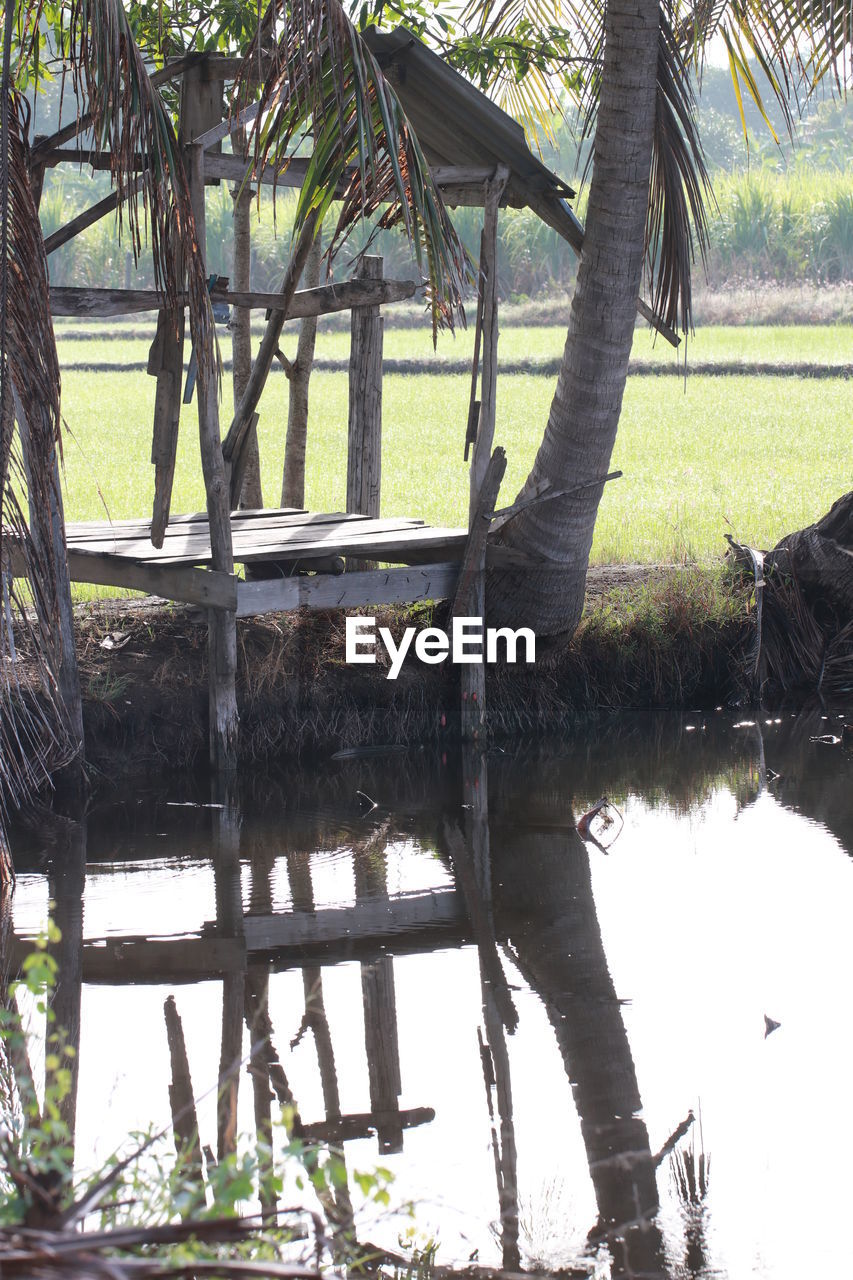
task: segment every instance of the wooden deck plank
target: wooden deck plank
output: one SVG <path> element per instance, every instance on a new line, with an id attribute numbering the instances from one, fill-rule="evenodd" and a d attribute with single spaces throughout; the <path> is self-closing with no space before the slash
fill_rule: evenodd
<path id="1" fill-rule="evenodd" d="M 69 545 L 85 545 L 100 544 L 104 547 L 116 546 L 119 554 L 135 554 L 126 550 L 129 544 L 142 544 L 146 549 L 146 555 L 156 552 L 167 555 L 166 543 L 174 544 L 182 540 L 193 539 L 204 545 L 207 541 L 207 526 L 199 522 L 165 530 L 164 548 L 149 550 L 150 539 L 148 526 L 113 530 L 111 526 L 102 526 L 83 531 L 69 530 L 67 537 Z M 332 525 L 349 525 L 367 520 L 366 516 L 329 515 L 321 517 L 285 516 L 272 519 L 254 521 L 232 520 L 232 537 L 275 537 L 278 530 L 304 529 L 311 530 Z M 398 517 L 388 527 L 415 528 L 423 526 L 423 520 L 407 517 Z"/>
<path id="2" fill-rule="evenodd" d="M 443 563 L 403 569 L 376 570 L 335 575 L 294 576 L 265 581 L 239 582 L 237 598 L 237 616 L 243 617 L 272 612 L 283 612 L 302 607 L 315 608 L 352 608 L 368 605 L 407 603 L 424 600 L 449 598 L 455 590 L 458 577 L 458 565 Z"/>
<path id="3" fill-rule="evenodd" d="M 409 554 L 452 559 L 461 558 L 467 532 L 457 529 L 436 529 L 428 528 L 403 528 L 381 532 L 338 531 L 337 536 L 309 540 L 295 536 L 267 542 L 249 541 L 239 543 L 235 537 L 234 556 L 241 563 L 282 559 L 310 560 L 336 555 L 407 564 Z M 203 564 L 210 556 L 199 556 L 199 558 L 181 557 L 159 560 L 161 564 L 178 563 Z"/>
<path id="4" fill-rule="evenodd" d="M 150 529 L 151 521 L 147 518 L 69 522 L 66 526 L 66 533 L 69 540 L 77 536 L 84 536 L 92 532 L 111 533 L 114 529 L 122 534 L 128 530 L 137 530 L 143 535 Z M 267 509 L 242 509 L 232 513 L 232 521 L 246 521 L 283 516 L 296 517 L 302 516 L 307 520 L 315 518 L 315 514 L 299 508 L 271 508 Z M 207 511 L 198 511 L 193 513 L 170 514 L 169 524 L 166 531 L 167 535 L 178 530 L 182 525 L 207 523 Z"/>
<path id="5" fill-rule="evenodd" d="M 318 522 L 314 525 L 297 524 L 266 528 L 235 528 L 233 532 L 234 558 L 277 558 L 278 554 L 293 559 L 295 548 L 305 548 L 315 555 L 324 555 L 350 543 L 384 538 L 404 541 L 413 536 L 432 531 L 403 519 L 365 520 Z M 172 564 L 177 563 L 193 564 L 202 563 L 210 559 L 210 542 L 205 531 L 200 526 L 199 531 L 176 537 L 159 550 L 144 538 L 120 538 L 86 539 L 84 549 L 144 563 Z M 459 529 L 439 533 L 460 534 Z M 72 546 L 83 546 L 75 541 Z"/>

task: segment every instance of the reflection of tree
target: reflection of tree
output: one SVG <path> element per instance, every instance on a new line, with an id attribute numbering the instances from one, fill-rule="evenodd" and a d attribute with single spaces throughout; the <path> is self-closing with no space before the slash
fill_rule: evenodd
<path id="1" fill-rule="evenodd" d="M 641 1100 L 627 1035 L 605 955 L 592 890 L 588 854 L 574 827 L 565 791 L 540 760 L 536 773 L 496 768 L 492 794 L 500 797 L 490 823 L 495 916 L 498 936 L 508 939 L 521 973 L 543 1001 L 555 1033 L 578 1112 L 600 1217 L 594 1236 L 608 1239 L 617 1274 L 664 1274 L 660 1234 L 653 1221 L 658 1205 L 655 1167 L 644 1122 L 639 1117 Z"/>

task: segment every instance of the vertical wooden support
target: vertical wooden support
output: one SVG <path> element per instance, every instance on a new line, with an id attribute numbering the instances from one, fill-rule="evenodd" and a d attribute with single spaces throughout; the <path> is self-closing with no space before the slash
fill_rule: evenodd
<path id="1" fill-rule="evenodd" d="M 251 288 L 251 213 L 255 189 L 247 185 L 232 190 L 234 222 L 232 288 L 236 291 L 248 292 Z M 250 380 L 252 363 L 251 346 L 251 308 L 234 306 L 231 313 L 233 408 L 238 408 Z M 256 416 L 254 416 L 242 454 L 243 473 L 239 504 L 242 508 L 263 508 Z M 248 161 L 246 129 L 240 129 L 232 137 L 233 150 Z"/>
<path id="2" fill-rule="evenodd" d="M 486 187 L 480 269 L 483 294 L 483 315 L 482 330 L 483 350 L 479 424 L 470 471 L 470 516 L 473 516 L 491 454 L 495 428 L 498 330 L 497 275 L 497 248 L 498 212 L 509 175 L 507 167 L 500 164 Z"/>
<path id="3" fill-rule="evenodd" d="M 200 359 L 197 391 L 201 458 L 206 490 L 213 569 L 232 575 L 234 568 L 230 516 L 229 484 L 220 439 L 217 372 L 212 358 L 205 362 Z M 211 766 L 217 773 L 226 774 L 236 770 L 238 723 L 236 696 L 236 612 L 211 609 L 208 614 L 210 749 Z M 219 121 L 222 113 L 222 81 L 205 79 L 205 63 L 201 62 L 189 68 L 184 77 L 181 106 L 184 130 L 194 136 Z M 205 254 L 204 153 L 199 145 L 191 145 L 186 149 L 191 196 L 200 249 Z"/>
<path id="4" fill-rule="evenodd" d="M 183 309 L 171 312 L 164 308 L 159 312 L 156 335 L 149 353 L 147 372 L 157 378 L 151 461 L 155 468 L 155 491 L 150 538 L 154 547 L 162 547 L 169 516 L 176 460 L 181 402 L 185 317 Z"/>
<path id="5" fill-rule="evenodd" d="M 492 179 L 486 185 L 483 233 L 481 238 L 480 287 L 482 294 L 482 376 L 479 421 L 470 469 L 469 532 L 469 550 L 482 540 L 482 548 L 473 567 L 473 580 L 461 611 L 466 616 L 482 619 L 485 615 L 485 538 L 488 531 L 488 521 L 485 532 L 477 528 L 484 506 L 487 473 L 490 467 L 496 417 L 497 353 L 498 341 L 497 266 L 498 210 L 509 176 L 508 167 L 499 164 Z M 463 741 L 474 741 L 483 736 L 485 729 L 485 665 L 480 661 L 461 667 L 461 729 Z M 495 505 L 493 500 L 485 506 L 492 511 Z M 457 592 L 457 602 L 461 599 L 462 592 Z M 497 482 L 499 487 L 503 469 Z"/>
<path id="6" fill-rule="evenodd" d="M 356 513 L 376 517 L 380 514 L 381 468 L 383 319 L 378 305 L 353 309 L 351 315 L 351 346 L 349 366 L 349 400 L 346 511 Z M 381 280 L 383 272 L 383 259 L 377 256 L 366 256 L 362 260 L 358 273 L 358 279 Z M 349 561 L 350 570 L 371 568 L 371 562 Z"/>
<path id="7" fill-rule="evenodd" d="M 506 467 L 506 455 L 502 447 L 497 446 L 489 462 L 473 513 L 460 571 L 456 594 L 452 608 L 452 617 L 483 619 L 485 612 L 485 560 L 487 539 L 491 520 Z M 484 661 L 477 661 L 461 666 L 461 731 L 463 742 L 474 742 L 486 735 L 486 679 Z"/>

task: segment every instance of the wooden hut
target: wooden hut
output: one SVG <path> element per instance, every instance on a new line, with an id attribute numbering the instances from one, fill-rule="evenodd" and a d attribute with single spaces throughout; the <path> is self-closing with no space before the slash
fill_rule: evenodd
<path id="1" fill-rule="evenodd" d="M 51 288 L 53 315 L 102 317 L 146 311 L 160 313 L 148 367 L 157 380 L 153 450 L 156 490 L 153 514 L 133 520 L 66 525 L 71 580 L 136 589 L 209 610 L 211 761 L 217 769 L 231 769 L 236 759 L 236 618 L 298 608 L 354 607 L 448 597 L 457 592 L 462 561 L 466 611 L 482 596 L 483 567 L 519 555 L 486 540 L 500 478 L 498 466 L 484 489 L 494 435 L 498 337 L 496 259 L 498 212 L 504 206 L 529 207 L 579 252 L 584 231 L 567 203 L 573 190 L 530 152 L 520 125 L 402 28 L 388 33 L 367 32 L 366 41 L 391 79 L 417 133 L 447 205 L 481 206 L 484 210 L 475 346 L 468 423 L 460 423 L 460 463 L 471 454 L 471 528 L 430 528 L 416 514 L 379 518 L 381 438 L 381 306 L 415 293 L 416 282 L 383 281 L 369 259 L 361 279 L 294 293 L 285 318 L 352 309 L 347 513 L 328 513 L 289 509 L 236 510 L 245 426 L 221 439 L 216 394 L 198 395 L 202 457 L 208 500 L 207 513 L 169 515 L 186 353 L 182 325 L 168 327 L 161 297 L 151 290 Z M 215 54 L 182 57 L 156 74 L 159 81 L 181 79 L 179 139 L 183 145 L 203 251 L 205 184 L 246 178 L 246 160 L 222 151 L 222 140 L 250 119 L 254 109 L 224 120 L 225 83 L 235 77 L 239 61 Z M 109 157 L 70 145 L 78 128 L 73 124 L 37 145 L 37 160 L 45 165 L 90 163 L 108 169 Z M 212 297 L 231 306 L 270 310 L 283 323 L 280 295 L 247 290 L 237 292 L 214 282 Z M 115 195 L 95 204 L 48 238 L 48 253 L 115 208 Z M 234 569 L 261 561 L 285 562 L 303 571 L 280 577 L 244 579 Z M 255 182 L 301 185 L 308 161 L 295 157 L 285 172 L 253 174 Z M 482 684 L 479 697 L 465 698 L 463 730 L 473 737 L 483 728 Z M 475 695 L 484 672 L 476 666 L 464 669 Z M 343 574 L 328 571 L 341 558 L 356 570 Z"/>

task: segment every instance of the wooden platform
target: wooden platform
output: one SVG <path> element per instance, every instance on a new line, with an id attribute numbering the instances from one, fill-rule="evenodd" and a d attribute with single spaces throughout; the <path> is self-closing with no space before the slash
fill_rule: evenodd
<path id="1" fill-rule="evenodd" d="M 232 610 L 241 616 L 306 607 L 331 608 L 446 598 L 454 592 L 467 537 L 466 528 L 434 528 L 412 517 L 373 518 L 339 513 L 315 513 L 287 508 L 234 512 L 231 520 L 235 564 L 270 562 L 281 568 L 267 579 L 250 581 L 210 570 L 211 550 L 206 513 L 172 516 L 160 550 L 151 545 L 148 520 L 73 523 L 66 526 L 71 581 L 138 590 L 179 602 Z M 366 559 L 394 567 L 339 574 L 327 570 L 335 557 Z M 489 557 L 506 559 L 506 553 L 494 546 Z M 23 571 L 19 559 L 12 555 L 13 571 Z"/>

